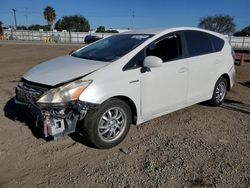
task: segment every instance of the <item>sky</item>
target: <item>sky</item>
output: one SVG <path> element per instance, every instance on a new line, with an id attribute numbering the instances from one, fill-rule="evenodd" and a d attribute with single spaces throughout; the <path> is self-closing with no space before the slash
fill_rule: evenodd
<path id="1" fill-rule="evenodd" d="M 233 17 L 236 25 L 236 30 L 240 30 L 250 25 L 250 0 L 207 0 L 205 1 L 199 0 L 120 0 L 50 0 L 0 0 L 0 21 L 2 21 L 5 26 L 14 26 L 14 18 L 12 9 L 16 9 L 17 19 L 17 25 L 23 25 L 40 24 L 45 25 L 46 21 L 43 16 L 43 10 L 48 4 L 56 10 L 57 20 L 63 16 L 78 14 L 83 16 L 89 20 L 91 29 L 95 29 L 97 27 L 102 25 L 108 28 L 118 29 L 125 28 L 166 28 L 180 26 L 190 26 L 197 27 L 200 19 L 202 17 L 219 14 L 227 14 Z"/>

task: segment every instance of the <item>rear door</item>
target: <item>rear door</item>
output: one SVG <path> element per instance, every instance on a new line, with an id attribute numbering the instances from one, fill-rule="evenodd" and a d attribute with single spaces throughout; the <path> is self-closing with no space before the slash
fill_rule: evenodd
<path id="1" fill-rule="evenodd" d="M 217 58 L 215 53 L 213 53 L 213 47 L 207 33 L 198 31 L 192 31 L 185 31 L 185 39 L 188 54 L 187 61 L 189 61 L 189 77 L 188 100 L 188 104 L 192 104 L 209 99 L 212 95 L 214 87 L 214 79 L 216 71 L 216 66 L 219 62 Z"/>

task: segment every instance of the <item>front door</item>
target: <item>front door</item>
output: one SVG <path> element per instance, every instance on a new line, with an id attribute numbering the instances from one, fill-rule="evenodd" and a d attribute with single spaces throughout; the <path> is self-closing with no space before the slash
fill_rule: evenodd
<path id="1" fill-rule="evenodd" d="M 181 37 L 178 33 L 174 33 L 166 36 L 160 40 L 155 42 L 149 46 L 146 50 L 146 56 L 151 55 L 156 56 L 162 59 L 163 63 L 161 67 L 151 68 L 151 70 L 141 74 L 140 78 L 141 84 L 141 101 L 142 111 L 141 111 L 143 119 L 146 120 L 153 118 L 168 112 L 176 110 L 180 108 L 186 104 L 187 100 L 188 76 L 189 71 L 188 68 L 188 63 L 182 58 Z"/>

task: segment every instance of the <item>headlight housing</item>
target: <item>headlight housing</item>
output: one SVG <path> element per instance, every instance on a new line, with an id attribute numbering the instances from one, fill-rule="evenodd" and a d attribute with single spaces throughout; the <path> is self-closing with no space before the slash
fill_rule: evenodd
<path id="1" fill-rule="evenodd" d="M 48 91 L 40 97 L 37 101 L 38 104 L 49 103 L 63 103 L 73 101 L 78 99 L 81 94 L 92 82 L 92 80 L 86 80 L 80 79 L 64 85 L 57 88 L 52 89 Z"/>

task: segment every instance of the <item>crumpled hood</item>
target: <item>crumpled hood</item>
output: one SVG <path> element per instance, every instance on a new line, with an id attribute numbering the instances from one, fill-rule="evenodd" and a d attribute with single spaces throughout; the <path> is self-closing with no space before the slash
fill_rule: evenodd
<path id="1" fill-rule="evenodd" d="M 53 86 L 61 83 L 66 82 L 85 75 L 91 72 L 101 68 L 106 65 L 110 63 L 108 62 L 103 62 L 84 59 L 78 58 L 68 55 L 66 56 L 62 56 L 45 62 L 37 65 L 23 75 L 23 78 L 29 81 L 42 84 Z"/>

